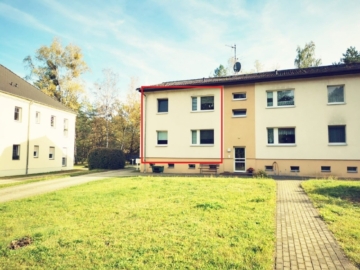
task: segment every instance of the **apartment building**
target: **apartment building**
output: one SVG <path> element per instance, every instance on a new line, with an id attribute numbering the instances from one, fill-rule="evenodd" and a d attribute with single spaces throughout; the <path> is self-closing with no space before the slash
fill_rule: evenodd
<path id="1" fill-rule="evenodd" d="M 360 108 L 357 103 L 360 99 L 360 63 L 350 65 L 335 65 L 301 69 L 279 70 L 268 72 L 212 78 L 167 82 L 154 86 L 144 86 L 138 89 L 142 97 L 142 116 L 141 149 L 142 171 L 150 173 L 153 164 L 164 166 L 167 173 L 199 173 L 204 166 L 217 166 L 217 173 L 245 173 L 250 168 L 257 170 L 265 170 L 268 174 L 322 177 L 333 176 L 345 178 L 359 178 L 360 156 Z"/>
<path id="2" fill-rule="evenodd" d="M 0 64 L 0 172 L 0 176 L 20 175 L 73 169 L 75 128 L 76 113 L 75 113 L 57 101 L 44 94 L 32 85 L 15 74 Z"/>

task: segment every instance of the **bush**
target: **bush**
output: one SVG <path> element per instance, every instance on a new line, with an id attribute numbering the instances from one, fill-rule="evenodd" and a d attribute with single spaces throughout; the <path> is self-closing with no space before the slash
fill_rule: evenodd
<path id="1" fill-rule="evenodd" d="M 92 150 L 91 150 L 88 157 L 88 165 L 90 170 L 95 169 L 120 169 L 124 168 L 125 164 L 125 157 L 122 151 L 123 150 L 118 149 L 100 148 L 96 148 Z"/>
<path id="2" fill-rule="evenodd" d="M 259 178 L 268 178 L 268 174 L 263 170 L 258 170 L 254 175 L 254 177 Z"/>

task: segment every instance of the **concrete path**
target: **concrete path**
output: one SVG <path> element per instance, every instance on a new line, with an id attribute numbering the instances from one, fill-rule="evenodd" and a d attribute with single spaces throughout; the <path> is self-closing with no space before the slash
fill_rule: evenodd
<path id="1" fill-rule="evenodd" d="M 135 173 L 131 170 L 123 169 L 125 170 L 118 170 L 103 172 L 73 177 L 60 178 L 52 180 L 48 180 L 26 184 L 5 188 L 0 188 L 0 203 L 9 201 L 28 197 L 45 193 L 69 187 L 103 179 L 120 176 L 135 176 L 139 173 Z"/>
<path id="2" fill-rule="evenodd" d="M 333 236 L 319 216 L 317 210 L 313 207 L 311 202 L 306 194 L 300 186 L 301 181 L 279 180 L 277 184 L 277 229 L 276 262 L 275 269 L 341 269 L 348 270 L 357 269 L 346 257 L 336 242 Z"/>

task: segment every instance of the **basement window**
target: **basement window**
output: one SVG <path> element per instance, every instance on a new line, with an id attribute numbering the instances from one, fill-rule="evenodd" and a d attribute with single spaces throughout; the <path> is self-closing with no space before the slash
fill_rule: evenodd
<path id="1" fill-rule="evenodd" d="M 273 171 L 273 166 L 265 166 L 265 171 Z"/>
<path id="2" fill-rule="evenodd" d="M 357 173 L 358 171 L 357 167 L 351 166 L 352 167 L 347 167 L 347 173 Z"/>
<path id="3" fill-rule="evenodd" d="M 290 166 L 290 171 L 293 172 L 300 172 L 299 166 Z"/>
<path id="4" fill-rule="evenodd" d="M 331 166 L 321 166 L 321 172 L 331 172 Z"/>
<path id="5" fill-rule="evenodd" d="M 195 164 L 188 164 L 188 168 L 191 169 L 195 169 L 196 168 Z"/>
<path id="6" fill-rule="evenodd" d="M 168 168 L 172 169 L 176 166 L 174 164 L 170 164 L 169 162 L 168 167 Z"/>

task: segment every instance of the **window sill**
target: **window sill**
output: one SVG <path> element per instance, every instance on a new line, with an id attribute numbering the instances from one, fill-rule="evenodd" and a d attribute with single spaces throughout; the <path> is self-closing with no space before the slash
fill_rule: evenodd
<path id="1" fill-rule="evenodd" d="M 165 115 L 169 113 L 167 112 L 158 112 L 155 114 L 160 115 Z"/>
<path id="2" fill-rule="evenodd" d="M 276 106 L 268 107 L 267 105 L 266 109 L 272 109 L 287 108 L 294 108 L 297 106 L 293 105 L 289 105 L 291 106 Z"/>
<path id="3" fill-rule="evenodd" d="M 244 99 L 231 99 L 234 101 L 244 101 L 248 99 L 246 98 L 242 98 Z"/>
<path id="4" fill-rule="evenodd" d="M 199 110 L 197 111 L 191 111 L 191 113 L 197 113 L 210 112 L 214 112 L 214 110 Z"/>
<path id="5" fill-rule="evenodd" d="M 267 144 L 268 147 L 295 147 L 298 145 L 294 144 Z"/>
<path id="6" fill-rule="evenodd" d="M 245 115 L 243 116 L 232 116 L 232 118 L 246 118 L 248 116 Z"/>
<path id="7" fill-rule="evenodd" d="M 197 145 L 193 144 L 189 146 L 194 147 L 214 147 L 214 144 L 199 144 Z"/>
<path id="8" fill-rule="evenodd" d="M 156 145 L 156 147 L 167 147 L 169 145 L 165 144 L 167 145 L 163 144 L 165 145 Z"/>
<path id="9" fill-rule="evenodd" d="M 327 103 L 328 106 L 337 105 L 346 105 L 346 103 L 344 102 L 335 102 L 333 103 Z"/>
<path id="10" fill-rule="evenodd" d="M 347 146 L 347 143 L 328 143 L 328 146 Z"/>
<path id="11" fill-rule="evenodd" d="M 299 171 L 292 170 L 289 172 L 297 173 L 301 172 Z"/>

